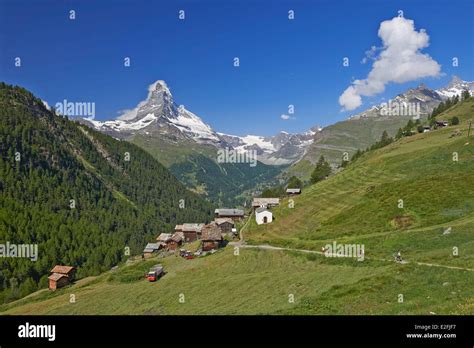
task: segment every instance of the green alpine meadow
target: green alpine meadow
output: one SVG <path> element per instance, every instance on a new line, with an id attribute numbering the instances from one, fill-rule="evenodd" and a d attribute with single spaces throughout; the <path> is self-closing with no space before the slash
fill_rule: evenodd
<path id="1" fill-rule="evenodd" d="M 143 211 L 164 205 L 144 199 L 153 189 L 172 200 L 182 196 L 191 202 L 185 219 L 210 219 L 210 205 L 190 191 L 186 192 L 171 174 L 148 154 L 133 145 L 115 140 L 49 112 L 30 94 L 23 89 L 2 85 L 2 149 L 10 148 L 11 159 L 2 158 L 2 227 L 10 233 L 9 238 L 19 238 L 15 226 L 34 232 L 24 236 L 22 241 L 37 241 L 48 257 L 41 257 L 33 268 L 27 268 L 28 262 L 8 264 L 2 271 L 4 279 L 14 276 L 21 279 L 31 274 L 16 290 L 10 286 L 2 292 L 5 302 L 0 308 L 2 314 L 69 314 L 76 315 L 107 314 L 167 315 L 176 314 L 272 314 L 278 315 L 433 314 L 466 315 L 474 313 L 474 246 L 472 235 L 474 219 L 474 135 L 471 126 L 474 119 L 474 99 L 469 96 L 436 115 L 436 120 L 458 118 L 459 123 L 428 132 L 408 135 L 368 150 L 326 179 L 304 186 L 300 195 L 281 198 L 278 206 L 272 208 L 273 222 L 257 225 L 254 211 L 246 207 L 246 218 L 236 223 L 240 234 L 212 253 L 192 259 L 181 258 L 177 253 L 159 253 L 143 260 L 133 249 L 130 258 L 120 254 L 121 245 L 146 241 L 147 236 L 184 218 L 164 209 L 162 214 L 163 226 Z M 53 292 L 44 287 L 42 275 L 51 263 L 59 261 L 78 265 L 80 278 L 72 284 Z M 140 169 L 140 178 L 147 189 L 141 192 L 133 188 L 134 170 L 119 158 L 123 152 L 130 151 Z M 349 257 L 323 251 L 334 244 L 363 246 L 364 253 Z M 166 274 L 156 282 L 148 282 L 142 275 L 156 263 L 163 264 Z M 69 201 L 61 202 L 63 196 L 76 198 L 82 205 L 71 212 L 68 207 Z M 14 161 L 13 148 L 27 154 L 25 163 Z M 62 244 L 69 239 L 79 248 L 68 249 Z M 185 247 L 194 251 L 199 249 L 199 240 Z M 153 178 L 147 178 L 145 168 L 154 169 Z M 34 140 L 34 145 L 26 147 L 27 138 Z M 22 200 L 22 204 L 12 205 L 13 198 Z M 404 262 L 395 262 L 399 251 Z M 90 255 L 79 251 L 92 247 Z M 39 214 L 43 217 L 37 223 L 33 218 Z M 99 244 L 103 238 L 114 243 Z M 21 190 L 7 189 L 20 184 Z M 162 185 L 169 179 L 174 185 Z M 113 261 L 117 266 L 107 270 Z M 44 160 L 55 157 L 55 162 Z M 115 171 L 122 173 L 117 179 Z"/>

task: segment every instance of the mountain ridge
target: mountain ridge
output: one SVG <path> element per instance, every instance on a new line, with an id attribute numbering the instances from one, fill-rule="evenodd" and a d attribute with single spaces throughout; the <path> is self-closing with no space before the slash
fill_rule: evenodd
<path id="1" fill-rule="evenodd" d="M 107 134 L 120 138 L 128 138 L 138 135 L 146 137 L 161 137 L 170 142 L 178 142 L 186 140 L 193 141 L 199 144 L 210 145 L 218 149 L 227 148 L 240 152 L 247 151 L 255 151 L 262 163 L 273 165 L 292 164 L 304 158 L 314 141 L 318 139 L 323 128 L 315 125 L 305 132 L 291 134 L 283 131 L 273 136 L 246 135 L 242 136 L 228 134 L 216 131 L 198 116 L 187 109 L 182 105 L 177 105 L 166 82 L 162 80 L 157 80 L 148 87 L 148 94 L 145 100 L 141 101 L 134 109 L 127 111 L 116 119 L 109 121 L 98 121 L 90 119 L 81 119 L 81 121 Z M 429 88 L 423 84 L 399 94 L 388 102 L 401 107 L 413 105 L 415 110 L 408 110 L 417 113 L 419 117 L 426 118 L 437 105 L 448 98 L 460 94 L 465 88 L 474 93 L 474 82 L 465 81 L 454 75 L 452 79 L 446 86 L 436 90 Z M 355 120 L 374 117 L 384 117 L 384 111 L 390 111 L 386 103 L 380 103 L 354 115 L 349 116 L 347 120 Z"/>
<path id="2" fill-rule="evenodd" d="M 147 98 L 142 101 L 133 109 L 126 112 L 114 120 L 106 121 L 100 121 L 84 118 L 78 120 L 106 134 L 119 138 L 128 139 L 138 135 L 146 137 L 160 137 L 169 142 L 192 141 L 202 145 L 211 145 L 218 149 L 228 148 L 240 152 L 251 150 L 256 150 L 261 163 L 279 165 L 292 163 L 300 158 L 309 145 L 317 127 L 303 133 L 290 134 L 285 132 L 281 132 L 275 136 L 267 137 L 250 135 L 240 136 L 226 134 L 215 131 L 198 116 L 187 109 L 182 105 L 177 105 L 166 82 L 162 80 L 158 80 L 149 86 Z"/>

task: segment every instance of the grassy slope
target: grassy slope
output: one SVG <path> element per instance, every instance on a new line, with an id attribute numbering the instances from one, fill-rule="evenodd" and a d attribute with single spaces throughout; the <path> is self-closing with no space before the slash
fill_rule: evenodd
<path id="1" fill-rule="evenodd" d="M 246 163 L 217 163 L 217 149 L 209 145 L 201 145 L 191 141 L 175 144 L 156 137 L 135 136 L 129 140 L 147 151 L 164 165 L 184 184 L 193 191 L 222 206 L 230 207 L 242 204 L 249 196 L 247 191 L 251 191 L 261 185 L 266 184 L 271 186 L 276 184 L 275 178 L 285 166 L 270 166 L 259 162 L 257 166 L 251 167 Z"/>
<path id="2" fill-rule="evenodd" d="M 379 140 L 384 130 L 386 130 L 390 136 L 394 136 L 400 127 L 404 127 L 410 118 L 406 116 L 398 116 L 396 117 L 385 117 L 351 120 L 345 120 L 324 128 L 322 132 L 318 134 L 316 139 L 309 149 L 301 161 L 296 163 L 288 169 L 288 176 L 295 175 L 305 180 L 309 179 L 312 170 L 321 154 L 333 165 L 340 165 L 344 152 L 346 152 L 351 156 L 359 149 L 363 150 Z"/>
<path id="3" fill-rule="evenodd" d="M 198 154 L 202 154 L 209 157 L 216 158 L 216 152 L 215 148 L 211 146 L 201 145 L 193 141 L 188 141 L 178 144 L 163 140 L 159 137 L 146 137 L 138 135 L 128 140 L 131 142 L 145 149 L 161 163 L 169 168 L 174 164 L 185 161 L 189 155 Z"/>
<path id="4" fill-rule="evenodd" d="M 461 125 L 405 138 L 382 149 L 366 154 L 358 161 L 339 174 L 325 181 L 307 188 L 301 196 L 295 198 L 295 208 L 289 210 L 286 200 L 273 212 L 278 223 L 264 226 L 257 226 L 254 222 L 247 233 L 247 238 L 256 243 L 267 242 L 289 246 L 319 249 L 327 242 L 335 238 L 359 242 L 373 240 L 374 248 L 373 252 L 384 254 L 385 247 L 379 243 L 411 236 L 410 229 L 432 230 L 433 234 L 444 226 L 456 224 L 464 226 L 470 222 L 474 213 L 474 175 L 474 145 L 471 138 L 471 143 L 465 146 L 468 121 L 474 113 L 474 103 L 472 99 L 468 102 L 453 109 L 442 117 L 446 118 L 456 115 L 461 117 Z M 396 229 L 392 220 L 399 215 L 410 216 L 412 223 L 409 230 Z M 463 136 L 449 138 L 454 129 L 463 129 Z M 452 152 L 459 152 L 459 162 L 452 162 Z M 398 199 L 403 199 L 405 209 L 398 209 Z M 418 239 L 428 234 L 416 234 Z"/>
<path id="5" fill-rule="evenodd" d="M 54 293 L 43 291 L 22 300 L 0 307 L 7 314 L 339 314 L 474 314 L 474 272 L 417 265 L 415 261 L 474 268 L 474 243 L 472 239 L 474 214 L 474 135 L 467 144 L 466 129 L 474 114 L 473 98 L 468 102 L 455 107 L 439 119 L 460 115 L 461 125 L 403 139 L 387 147 L 365 155 L 338 175 L 306 189 L 302 195 L 295 198 L 295 208 L 289 210 L 285 202 L 274 210 L 275 221 L 271 225 L 257 226 L 252 222 L 245 236 L 252 243 L 269 243 L 318 250 L 328 242 L 364 243 L 367 259 L 363 262 L 347 259 L 326 258 L 320 255 L 291 252 L 242 249 L 236 257 L 230 247 L 202 259 L 186 260 L 174 256 L 161 260 L 169 274 L 155 284 L 139 278 L 154 261 L 147 261 L 127 266 Z M 396 215 L 411 216 L 411 227 L 397 228 L 392 221 Z M 410 263 L 403 266 L 377 258 L 391 260 L 398 249 Z M 449 138 L 455 128 L 463 129 L 463 136 Z M 451 160 L 453 151 L 459 152 L 459 163 Z M 404 199 L 405 209 L 396 208 L 398 199 Z M 452 246 L 459 247 L 459 257 L 452 256 Z M 179 293 L 185 294 L 186 303 L 178 303 Z M 288 303 L 288 294 L 295 294 L 295 304 Z M 76 304 L 69 303 L 70 293 L 76 294 Z M 442 235 L 445 227 L 452 227 L 452 234 Z M 404 303 L 397 303 L 398 294 L 404 294 Z"/>

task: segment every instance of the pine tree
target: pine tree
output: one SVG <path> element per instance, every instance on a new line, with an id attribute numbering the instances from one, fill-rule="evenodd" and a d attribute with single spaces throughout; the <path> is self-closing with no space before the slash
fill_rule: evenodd
<path id="1" fill-rule="evenodd" d="M 311 175 L 311 183 L 315 183 L 325 179 L 330 175 L 332 170 L 330 165 L 325 159 L 323 155 L 321 155 L 316 165 L 316 166 Z"/>
<path id="2" fill-rule="evenodd" d="M 464 89 L 461 95 L 462 99 L 462 100 L 466 100 L 466 99 L 470 98 L 471 95 L 470 94 L 469 90 L 465 89 L 465 91 Z"/>
<path id="3" fill-rule="evenodd" d="M 289 180 L 288 183 L 287 188 L 300 188 L 300 190 L 303 186 L 303 182 L 297 177 L 296 176 L 292 176 Z"/>
<path id="4" fill-rule="evenodd" d="M 403 136 L 403 132 L 402 128 L 399 128 L 395 137 L 397 140 L 401 139 Z"/>

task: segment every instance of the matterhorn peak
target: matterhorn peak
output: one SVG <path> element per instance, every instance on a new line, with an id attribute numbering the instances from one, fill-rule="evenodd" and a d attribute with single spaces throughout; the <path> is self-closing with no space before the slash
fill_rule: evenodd
<path id="1" fill-rule="evenodd" d="M 457 75 L 453 75 L 453 76 L 449 84 L 449 85 L 453 85 L 458 84 L 464 81 L 460 79 Z"/>
<path id="2" fill-rule="evenodd" d="M 167 84 L 164 80 L 157 80 L 149 86 L 149 92 L 158 91 L 162 91 L 170 95 L 171 95 L 171 93 L 169 88 Z"/>

